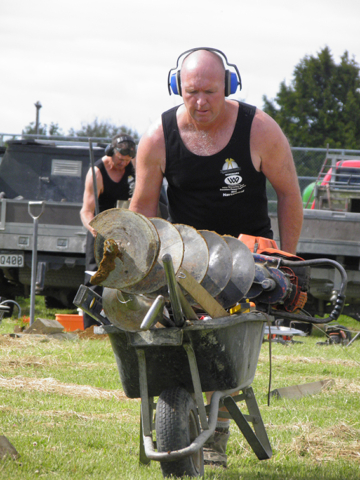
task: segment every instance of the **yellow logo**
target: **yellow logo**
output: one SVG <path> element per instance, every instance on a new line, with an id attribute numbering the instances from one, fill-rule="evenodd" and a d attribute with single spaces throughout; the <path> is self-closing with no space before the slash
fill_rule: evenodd
<path id="1" fill-rule="evenodd" d="M 238 168 L 238 164 L 231 158 L 227 158 L 229 159 L 226 159 L 224 164 L 223 166 L 223 170 L 228 170 L 236 168 Z"/>

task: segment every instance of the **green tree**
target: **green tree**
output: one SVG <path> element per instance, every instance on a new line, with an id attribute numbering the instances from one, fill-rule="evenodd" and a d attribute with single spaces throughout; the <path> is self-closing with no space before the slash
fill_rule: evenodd
<path id="1" fill-rule="evenodd" d="M 264 111 L 275 119 L 288 137 L 293 147 L 303 147 L 326 148 L 327 144 L 331 148 L 360 149 L 360 71 L 359 66 L 354 59 L 350 59 L 347 51 L 341 56 L 339 65 L 335 63 L 329 48 L 325 47 L 317 56 L 305 56 L 295 68 L 292 81 L 289 87 L 283 81 L 273 102 L 264 95 Z"/>
<path id="2" fill-rule="evenodd" d="M 22 134 L 35 135 L 38 133 L 40 135 L 52 135 L 63 136 L 64 134 L 58 124 L 55 124 L 52 122 L 49 127 L 47 124 L 39 124 L 39 132 L 36 131 L 36 127 L 35 122 L 30 122 L 30 124 L 23 129 Z"/>
<path id="3" fill-rule="evenodd" d="M 110 138 L 121 133 L 127 134 L 132 136 L 136 141 L 140 138 L 137 132 L 123 125 L 119 127 L 119 126 L 110 123 L 105 121 L 99 121 L 97 117 L 96 117 L 92 124 L 88 124 L 82 123 L 80 130 L 70 129 L 69 134 L 70 136 L 87 137 L 91 137 Z"/>

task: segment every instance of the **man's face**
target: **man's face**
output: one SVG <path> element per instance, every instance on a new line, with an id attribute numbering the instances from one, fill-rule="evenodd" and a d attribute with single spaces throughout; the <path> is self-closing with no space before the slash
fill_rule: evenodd
<path id="1" fill-rule="evenodd" d="M 124 168 L 129 164 L 132 159 L 132 158 L 129 154 L 129 149 L 124 146 L 120 145 L 114 149 L 114 153 L 112 157 L 112 160 L 115 168 L 120 169 Z"/>
<path id="2" fill-rule="evenodd" d="M 193 59 L 189 58 L 183 67 L 181 73 L 182 94 L 185 106 L 191 117 L 199 124 L 205 125 L 210 124 L 215 121 L 225 104 L 224 83 L 225 74 L 223 66 L 219 64 L 218 60 L 207 52 L 202 57 Z"/>

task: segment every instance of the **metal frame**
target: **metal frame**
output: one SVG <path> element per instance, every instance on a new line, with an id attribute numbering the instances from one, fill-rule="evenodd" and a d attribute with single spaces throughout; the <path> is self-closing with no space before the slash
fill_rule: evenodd
<path id="1" fill-rule="evenodd" d="M 187 447 L 177 451 L 167 452 L 157 452 L 155 446 L 152 435 L 154 425 L 153 420 L 154 402 L 153 397 L 149 397 L 148 392 L 147 371 L 144 344 L 136 348 L 139 366 L 139 379 L 141 399 L 140 432 L 140 463 L 146 465 L 152 460 L 164 462 L 177 461 L 198 451 L 215 431 L 218 416 L 225 418 L 233 419 L 259 460 L 269 459 L 272 455 L 272 450 L 252 387 L 244 387 L 242 395 L 231 396 L 242 388 L 239 386 L 234 389 L 214 392 L 210 404 L 205 406 L 202 393 L 201 383 L 196 361 L 195 353 L 190 343 L 182 343 L 188 358 L 194 390 L 194 395 L 202 429 L 200 435 Z M 250 415 L 243 415 L 236 402 L 245 401 Z M 229 413 L 218 412 L 221 405 L 226 405 Z M 151 330 L 146 334 L 151 336 Z M 253 429 L 249 424 L 253 423 Z"/>

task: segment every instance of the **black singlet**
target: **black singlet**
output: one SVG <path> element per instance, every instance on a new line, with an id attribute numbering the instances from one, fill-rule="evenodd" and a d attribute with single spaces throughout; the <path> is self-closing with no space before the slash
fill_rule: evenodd
<path id="1" fill-rule="evenodd" d="M 134 185 L 134 169 L 132 163 L 129 163 L 122 178 L 119 182 L 115 182 L 109 177 L 102 159 L 97 160 L 94 165 L 98 167 L 102 175 L 103 181 L 103 192 L 99 196 L 99 210 L 102 212 L 111 208 L 115 208 L 117 200 L 127 200 L 131 197 Z"/>
<path id="2" fill-rule="evenodd" d="M 256 171 L 251 160 L 250 147 L 250 130 L 255 113 L 256 107 L 239 102 L 239 111 L 233 134 L 227 146 L 217 154 L 206 156 L 195 155 L 186 148 L 180 136 L 176 118 L 177 106 L 165 112 L 162 116 L 166 148 L 166 163 L 165 176 L 168 182 L 169 220 L 174 223 L 180 223 L 190 225 L 199 230 L 203 229 L 214 231 L 222 235 L 231 235 L 236 237 L 240 234 L 245 234 L 273 238 L 270 220 L 268 216 L 266 189 L 266 179 L 263 173 Z"/>

